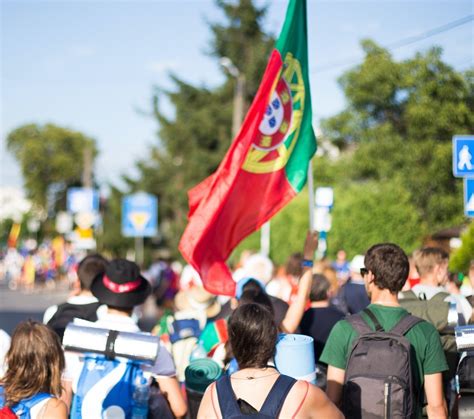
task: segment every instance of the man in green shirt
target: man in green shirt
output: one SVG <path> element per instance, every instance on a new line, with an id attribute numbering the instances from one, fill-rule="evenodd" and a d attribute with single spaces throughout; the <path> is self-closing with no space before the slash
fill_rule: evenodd
<path id="1" fill-rule="evenodd" d="M 364 260 L 365 268 L 361 269 L 366 287 L 371 303 L 368 308 L 375 316 L 386 332 L 392 329 L 408 312 L 399 305 L 398 298 L 398 293 L 402 288 L 408 276 L 409 266 L 408 258 L 401 248 L 393 244 L 378 244 L 371 247 L 367 252 Z M 419 396 L 416 411 L 421 416 L 423 393 L 424 387 L 427 403 L 427 412 L 430 417 L 447 418 L 447 409 L 443 393 L 442 378 L 442 372 L 448 369 L 437 330 L 430 323 L 422 321 L 411 328 L 405 336 L 411 344 L 415 354 L 413 369 L 414 375 L 413 379 Z M 321 356 L 320 361 L 328 364 L 327 385 L 327 393 L 329 397 L 336 405 L 341 406 L 343 386 L 348 359 L 355 339 L 358 335 L 347 320 L 341 320 L 333 328 Z M 368 323 L 375 332 L 374 324 L 369 319 Z M 364 320 L 368 321 L 368 316 L 363 312 Z"/>

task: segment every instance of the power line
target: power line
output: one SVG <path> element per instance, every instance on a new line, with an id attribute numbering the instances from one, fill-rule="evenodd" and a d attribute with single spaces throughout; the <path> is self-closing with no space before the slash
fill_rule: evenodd
<path id="1" fill-rule="evenodd" d="M 465 24 L 473 20 L 474 18 L 474 14 L 470 14 L 462 18 L 432 29 L 418 35 L 407 37 L 384 46 L 385 49 L 392 50 L 418 42 L 436 35 L 450 30 Z M 337 62 L 330 63 L 314 69 L 311 73 L 321 73 L 338 67 L 352 65 L 359 63 L 361 58 L 357 57 L 352 57 L 352 58 Z"/>

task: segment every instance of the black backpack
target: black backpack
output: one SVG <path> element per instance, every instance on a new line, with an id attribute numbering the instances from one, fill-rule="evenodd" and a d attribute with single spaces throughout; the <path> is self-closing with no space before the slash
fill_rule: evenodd
<path id="1" fill-rule="evenodd" d="M 387 333 L 383 328 L 369 308 L 362 311 L 367 314 L 375 326 L 375 333 L 359 313 L 347 318 L 349 322 L 359 335 L 355 340 L 347 362 L 343 394 L 343 412 L 346 417 L 353 419 L 362 418 L 367 419 L 374 418 L 415 418 L 417 398 L 412 369 L 412 358 L 413 354 L 410 342 L 404 335 L 414 326 L 424 320 L 410 315 L 405 316 Z"/>
<path id="2" fill-rule="evenodd" d="M 62 340 L 66 326 L 76 318 L 87 320 L 93 322 L 97 321 L 97 310 L 102 303 L 96 302 L 85 304 L 72 304 L 67 302 L 58 306 L 58 310 L 46 324 L 55 331 Z"/>

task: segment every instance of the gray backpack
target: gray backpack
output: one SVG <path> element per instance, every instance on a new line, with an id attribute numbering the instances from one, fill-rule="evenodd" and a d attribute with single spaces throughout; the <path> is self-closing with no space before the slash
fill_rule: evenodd
<path id="1" fill-rule="evenodd" d="M 414 355 L 409 341 L 404 336 L 412 327 L 423 320 L 411 315 L 406 316 L 388 332 L 384 330 L 374 315 L 368 308 L 362 311 L 368 315 L 377 330 L 374 332 L 359 313 L 351 316 L 347 319 L 359 335 L 355 340 L 346 367 L 343 394 L 343 412 L 347 418 L 356 419 L 360 418 L 367 419 L 387 419 L 410 418 L 415 417 L 416 411 L 417 395 L 415 390 L 412 367 L 412 359 Z"/>

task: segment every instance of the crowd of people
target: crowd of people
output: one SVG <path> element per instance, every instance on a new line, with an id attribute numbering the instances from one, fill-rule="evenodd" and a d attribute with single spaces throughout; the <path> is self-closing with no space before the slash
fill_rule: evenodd
<path id="1" fill-rule="evenodd" d="M 462 283 L 457 274 L 448 273 L 449 255 L 441 249 L 430 247 L 419 249 L 409 258 L 399 246 L 391 243 L 377 244 L 348 262 L 344 251 L 339 251 L 334 262 L 313 260 L 318 240 L 317 233 L 308 233 L 301 253 L 291 254 L 285 267 L 276 270 L 268 256 L 244 252 L 234 271 L 236 295 L 230 298 L 208 293 L 196 271 L 189 266 L 181 268 L 163 256 L 142 272 L 134 262 L 123 259 L 108 260 L 99 254 L 90 254 L 75 264 L 71 283 L 74 293 L 64 303 L 49 307 L 44 313 L 43 324 L 29 320 L 19 324 L 0 355 L 0 417 L 63 418 L 112 418 L 169 417 L 234 418 L 257 414 L 261 417 L 339 418 L 457 417 L 460 390 L 456 379 L 460 355 L 456 347 L 454 328 L 473 322 L 474 260 L 468 273 L 469 283 Z M 306 366 L 311 375 L 283 374 L 279 370 L 292 371 L 301 359 L 280 356 L 288 366 L 275 363 L 277 352 L 283 353 L 281 334 L 300 334 L 311 338 L 311 362 Z M 152 356 L 142 356 L 148 337 L 142 331 L 156 335 L 157 349 Z M 74 344 L 72 324 L 82 333 Z"/>
<path id="2" fill-rule="evenodd" d="M 56 284 L 60 281 L 65 282 L 67 288 L 74 280 L 77 261 L 83 258 L 86 252 L 74 250 L 71 244 L 59 236 L 51 240 L 46 240 L 39 244 L 34 239 L 30 239 L 23 242 L 18 247 L 9 247 L 6 249 L 0 249 L 0 282 L 7 286 L 13 290 L 19 289 L 29 292 L 33 292 L 46 288 L 47 290 L 55 288 Z"/>

